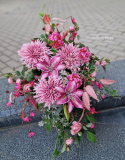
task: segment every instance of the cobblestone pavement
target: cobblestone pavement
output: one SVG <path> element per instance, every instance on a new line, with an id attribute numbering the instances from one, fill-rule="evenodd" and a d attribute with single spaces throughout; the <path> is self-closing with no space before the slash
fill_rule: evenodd
<path id="1" fill-rule="evenodd" d="M 71 15 L 76 18 L 80 28 L 79 34 L 81 35 L 81 40 L 84 44 L 89 46 L 91 52 L 93 52 L 97 55 L 101 57 L 105 57 L 111 59 L 112 61 L 117 60 L 121 60 L 125 59 L 125 17 L 124 19 L 125 11 L 125 0 L 101 0 L 103 1 L 97 0 L 67 0 L 34 0 L 36 1 L 30 0 L 0 0 L 0 76 L 7 72 L 11 72 L 14 66 L 19 70 L 21 69 L 21 65 L 20 58 L 17 53 L 17 52 L 21 47 L 23 43 L 30 42 L 30 39 L 34 37 L 39 37 L 42 32 L 42 22 L 38 14 L 41 10 L 43 4 L 45 13 L 52 13 L 54 17 L 59 17 L 64 19 Z"/>

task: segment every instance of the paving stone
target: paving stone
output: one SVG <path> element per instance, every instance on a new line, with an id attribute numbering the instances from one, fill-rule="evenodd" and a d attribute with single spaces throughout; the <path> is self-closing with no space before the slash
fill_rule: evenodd
<path id="1" fill-rule="evenodd" d="M 0 69 L 4 68 L 6 65 L 0 61 Z"/>
<path id="2" fill-rule="evenodd" d="M 123 52 L 115 50 L 111 52 L 113 53 L 113 54 L 118 56 L 125 57 L 125 51 Z"/>
<path id="3" fill-rule="evenodd" d="M 13 60 L 11 60 L 6 64 L 9 66 L 11 66 L 11 68 L 15 67 L 15 68 L 19 66 L 20 64 Z"/>
<path id="4" fill-rule="evenodd" d="M 5 55 L 1 55 L 3 56 L 0 56 L 0 60 L 3 62 L 7 62 L 10 58 Z"/>
<path id="5" fill-rule="evenodd" d="M 81 41 L 85 43 L 91 49 L 97 50 L 99 51 L 94 53 L 99 54 L 102 58 L 104 52 L 111 54 L 111 61 L 122 59 L 125 59 L 124 53 L 125 49 L 125 26 L 125 22 L 124 18 L 125 10 L 124 5 L 125 7 L 125 0 L 113 0 L 113 2 L 108 0 L 93 0 L 95 1 L 89 0 L 78 0 L 80 1 L 72 0 L 55 0 L 54 2 L 50 0 L 43 1 L 37 0 L 37 2 L 29 0 L 18 0 L 18 2 L 15 0 L 10 0 L 12 1 L 6 0 L 7 1 L 2 0 L 0 7 L 0 23 L 1 21 L 0 30 L 0 56 L 4 55 L 9 57 L 16 61 L 18 59 L 16 55 L 17 55 L 17 50 L 19 50 L 23 44 L 23 43 L 27 43 L 31 41 L 31 38 L 35 37 L 39 37 L 42 33 L 42 29 L 43 25 L 38 14 L 41 10 L 42 3 L 44 7 L 44 11 L 53 15 L 53 17 L 58 17 L 64 19 L 71 15 L 75 18 L 78 23 L 80 28 L 79 33 L 81 36 Z M 101 35 L 105 34 L 114 38 L 112 41 L 102 40 L 101 39 L 97 40 L 88 39 L 85 37 L 93 35 L 91 34 L 97 34 Z M 65 28 L 67 29 L 69 25 L 72 25 L 70 19 L 68 19 Z M 12 68 L 12 64 L 6 64 L 5 68 L 8 67 Z M 86 6 L 83 11 L 83 6 L 86 4 Z M 113 57 L 116 55 L 116 58 Z"/>

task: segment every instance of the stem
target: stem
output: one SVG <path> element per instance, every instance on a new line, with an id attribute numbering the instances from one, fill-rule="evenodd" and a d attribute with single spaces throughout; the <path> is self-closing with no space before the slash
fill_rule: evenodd
<path id="1" fill-rule="evenodd" d="M 85 110 L 84 108 L 81 116 L 78 122 L 79 122 L 79 124 L 82 119 L 84 115 L 84 110 Z"/>

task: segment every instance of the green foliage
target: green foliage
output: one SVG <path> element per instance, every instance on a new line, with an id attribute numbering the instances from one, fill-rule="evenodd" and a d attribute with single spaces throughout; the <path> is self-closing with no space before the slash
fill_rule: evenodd
<path id="1" fill-rule="evenodd" d="M 68 108 L 67 104 L 64 104 L 64 114 L 68 122 L 69 120 L 70 114 L 69 116 Z"/>
<path id="2" fill-rule="evenodd" d="M 94 134 L 88 131 L 87 132 L 87 136 L 88 140 L 94 143 L 96 142 L 96 138 Z"/>
<path id="3" fill-rule="evenodd" d="M 12 73 L 6 73 L 4 76 L 7 78 L 11 77 L 12 75 Z"/>
<path id="4" fill-rule="evenodd" d="M 18 71 L 16 71 L 16 74 L 19 76 L 22 74 Z"/>
<path id="5" fill-rule="evenodd" d="M 46 125 L 46 129 L 49 133 L 51 130 L 51 125 L 49 121 Z"/>
<path id="6" fill-rule="evenodd" d="M 95 122 L 96 120 L 96 118 L 92 115 L 91 114 L 87 116 L 87 119 L 91 122 Z"/>

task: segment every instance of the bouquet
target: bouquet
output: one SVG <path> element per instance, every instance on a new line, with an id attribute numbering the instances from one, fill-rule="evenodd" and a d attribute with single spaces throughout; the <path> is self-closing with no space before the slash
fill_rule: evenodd
<path id="1" fill-rule="evenodd" d="M 18 52 L 18 54 L 23 62 L 23 70 L 20 72 L 14 69 L 13 73 L 6 73 L 5 75 L 8 79 L 9 83 L 14 85 L 14 90 L 10 94 L 9 102 L 6 105 L 12 107 L 15 101 L 15 99 L 21 96 L 24 96 L 24 99 L 20 102 L 24 102 L 21 112 L 22 121 L 30 123 L 33 117 L 35 116 L 34 109 L 41 115 L 42 119 L 38 124 L 40 126 L 45 126 L 45 127 L 49 133 L 51 131 L 51 127 L 55 127 L 58 133 L 54 151 L 52 155 L 52 160 L 54 156 L 58 156 L 60 152 L 69 151 L 73 143 L 79 146 L 79 144 L 83 139 L 85 133 L 89 141 L 96 142 L 95 132 L 95 128 L 96 120 L 93 114 L 97 113 L 94 107 L 91 102 L 94 98 L 97 101 L 104 99 L 106 96 L 106 94 L 110 94 L 115 97 L 116 91 L 114 90 L 110 90 L 110 85 L 116 81 L 103 78 L 99 80 L 96 76 L 97 72 L 99 71 L 98 66 L 102 66 L 104 70 L 106 70 L 106 66 L 110 64 L 110 60 L 102 58 L 101 59 L 94 54 L 90 52 L 89 48 L 82 43 L 79 42 L 79 37 L 78 32 L 79 28 L 74 17 L 68 17 L 67 19 L 63 20 L 59 18 L 53 18 L 45 13 L 40 13 L 41 21 L 42 20 L 44 25 L 43 30 L 44 34 L 41 34 L 41 38 L 33 38 L 30 43 L 24 44 Z M 67 29 L 65 29 L 64 25 L 70 18 L 72 25 Z M 29 129 L 29 137 L 33 138 L 37 132 L 35 133 Z M 62 145 L 62 150 L 60 151 L 56 148 L 58 143 L 61 147 Z M 25 113 L 25 110 L 28 105 L 30 105 L 29 111 Z M 58 23 L 53 23 L 56 21 Z"/>

